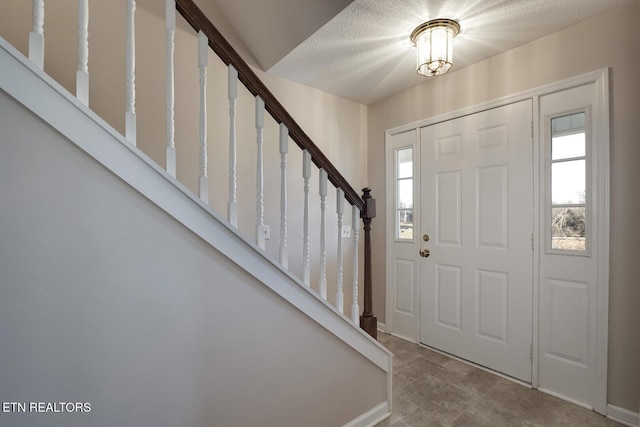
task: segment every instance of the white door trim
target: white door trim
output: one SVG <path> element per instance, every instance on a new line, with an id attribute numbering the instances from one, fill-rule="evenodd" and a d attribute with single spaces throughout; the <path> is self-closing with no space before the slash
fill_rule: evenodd
<path id="1" fill-rule="evenodd" d="M 529 98 L 533 99 L 534 169 L 534 246 L 540 249 L 540 191 L 539 184 L 541 171 L 544 171 L 541 154 L 543 146 L 539 132 L 539 98 L 544 95 L 587 84 L 595 84 L 597 89 L 597 99 L 593 109 L 596 126 L 593 132 L 597 141 L 597 165 L 601 179 L 597 182 L 598 205 L 602 210 L 599 216 L 598 228 L 602 234 L 599 240 L 598 277 L 595 338 L 596 350 L 594 367 L 596 390 L 593 407 L 596 412 L 606 415 L 607 407 L 608 319 L 609 291 L 609 238 L 610 168 L 609 159 L 610 151 L 609 100 L 609 68 L 605 68 L 469 107 L 392 128 L 385 131 L 385 153 L 389 153 L 391 137 L 402 132 L 438 123 Z M 538 351 L 539 333 L 538 329 L 540 304 L 538 296 L 539 292 L 540 262 L 539 251 L 534 251 L 533 320 L 533 358 L 532 387 L 538 388 Z M 387 164 L 386 198 L 387 212 L 387 236 L 393 235 L 393 215 L 389 210 L 393 205 L 393 187 L 389 188 L 389 165 Z M 385 313 L 390 313 L 390 293 L 394 291 L 387 285 Z M 386 317 L 386 332 L 392 332 L 393 324 Z M 389 254 L 391 241 L 386 238 L 386 253 Z M 388 280 L 390 259 L 387 255 L 387 278 Z M 420 200 L 414 199 L 414 205 L 419 204 Z M 416 246 L 420 243 L 416 238 Z M 387 280 L 387 284 L 393 283 Z"/>
<path id="2" fill-rule="evenodd" d="M 597 203 L 600 211 L 598 229 L 603 235 L 599 240 L 598 256 L 598 279 L 596 317 L 596 356 L 595 371 L 597 388 L 594 403 L 594 410 L 599 413 L 606 414 L 607 407 L 608 343 L 609 280 L 610 198 L 610 142 L 609 87 L 609 71 L 605 68 L 595 82 L 597 89 L 597 98 L 593 111 L 595 126 L 594 134 L 598 142 L 596 152 L 597 156 L 596 160 L 600 179 L 596 185 L 599 199 Z"/>

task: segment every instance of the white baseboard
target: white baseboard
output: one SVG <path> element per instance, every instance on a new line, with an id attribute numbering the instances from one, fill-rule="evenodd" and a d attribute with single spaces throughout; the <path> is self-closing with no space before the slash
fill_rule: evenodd
<path id="1" fill-rule="evenodd" d="M 390 416 L 391 415 L 389 402 L 385 401 L 353 420 L 343 426 L 344 427 L 370 427 L 374 426 Z"/>
<path id="2" fill-rule="evenodd" d="M 377 322 L 377 330 L 381 332 L 385 332 L 386 331 L 386 327 L 385 323 L 379 322 Z"/>
<path id="3" fill-rule="evenodd" d="M 626 409 L 618 407 L 614 405 L 608 404 L 607 407 L 607 418 L 620 423 L 627 426 L 632 427 L 636 427 L 640 426 L 640 413 L 630 411 Z"/>

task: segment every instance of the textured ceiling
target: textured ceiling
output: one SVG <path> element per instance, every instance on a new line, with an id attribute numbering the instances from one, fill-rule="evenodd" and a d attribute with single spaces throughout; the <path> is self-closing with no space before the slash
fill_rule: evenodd
<path id="1" fill-rule="evenodd" d="M 425 78 L 415 74 L 415 51 L 409 40 L 409 34 L 419 23 L 436 18 L 452 18 L 460 22 L 461 32 L 454 40 L 453 71 L 477 62 L 582 21 L 633 0 L 356 0 L 350 3 L 346 0 L 214 0 L 263 68 L 269 73 L 363 103 L 368 104 L 424 82 Z M 255 31 L 257 24 L 249 25 L 240 18 L 248 10 L 260 23 L 262 31 Z M 279 13 L 265 13 L 270 8 L 275 8 Z"/>
<path id="2" fill-rule="evenodd" d="M 226 19 L 233 27 L 263 69 L 267 70 L 280 60 L 348 6 L 352 0 L 213 0 Z"/>

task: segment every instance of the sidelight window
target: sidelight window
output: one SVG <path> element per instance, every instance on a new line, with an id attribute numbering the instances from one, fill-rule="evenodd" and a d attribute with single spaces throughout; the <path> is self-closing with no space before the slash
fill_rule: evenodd
<path id="1" fill-rule="evenodd" d="M 414 188 L 413 147 L 408 147 L 395 150 L 396 213 L 396 218 L 395 237 L 399 240 L 413 240 L 414 226 L 414 207 L 413 202 Z"/>
<path id="2" fill-rule="evenodd" d="M 551 250 L 586 252 L 587 248 L 587 239 L 589 231 L 587 201 L 588 203 L 588 190 L 587 175 L 588 163 L 587 154 L 586 114 L 584 111 L 551 119 L 550 176 L 550 208 Z"/>

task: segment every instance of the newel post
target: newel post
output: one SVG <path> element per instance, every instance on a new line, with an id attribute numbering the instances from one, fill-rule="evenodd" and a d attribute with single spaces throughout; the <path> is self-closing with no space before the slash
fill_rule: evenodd
<path id="1" fill-rule="evenodd" d="M 362 198 L 365 203 L 365 209 L 361 211 L 361 215 L 364 225 L 364 307 L 362 315 L 360 317 L 360 327 L 375 339 L 377 339 L 377 317 L 373 314 L 372 293 L 372 286 L 371 233 L 371 224 L 372 220 L 376 215 L 376 201 L 371 195 L 371 189 L 367 187 L 362 190 L 364 194 Z"/>

